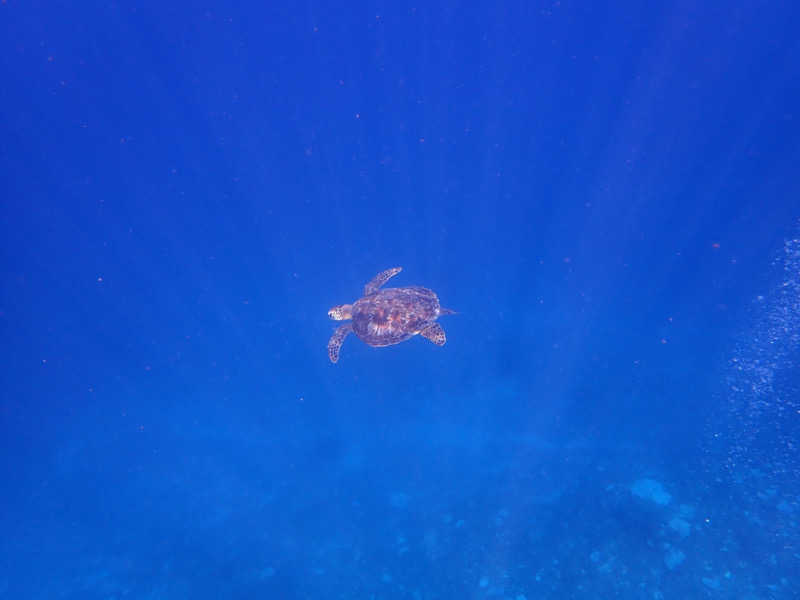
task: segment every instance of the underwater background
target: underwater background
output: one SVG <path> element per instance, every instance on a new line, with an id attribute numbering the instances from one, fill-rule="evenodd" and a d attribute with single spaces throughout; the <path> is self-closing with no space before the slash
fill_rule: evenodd
<path id="1" fill-rule="evenodd" d="M 506 600 L 628 598 L 792 599 L 800 597 L 800 80 L 800 5 L 790 2 L 380 2 L 58 2 L 1 0 L 0 13 L 0 598 L 18 599 L 346 598 Z M 335 366 L 327 358 L 331 306 L 355 301 L 376 272 L 404 267 L 386 286 L 425 286 L 458 314 L 440 317 L 448 342 L 440 348 L 421 337 L 380 349 L 348 336 Z"/>

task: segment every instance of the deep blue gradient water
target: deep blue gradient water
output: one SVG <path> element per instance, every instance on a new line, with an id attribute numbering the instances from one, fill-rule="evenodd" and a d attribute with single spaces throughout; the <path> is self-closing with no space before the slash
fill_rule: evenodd
<path id="1" fill-rule="evenodd" d="M 724 2 L 276 3 L 77 3 L 1 1 L 0 28 L 0 599 L 396 598 L 505 600 L 627 598 L 791 599 L 800 597 L 800 110 L 800 9 L 794 2 Z M 350 335 L 335 366 L 327 358 L 331 306 L 355 301 L 374 274 L 396 265 L 404 268 L 387 286 L 425 285 L 458 314 L 440 317 L 448 342 L 440 348 L 421 337 L 376 349 Z"/>

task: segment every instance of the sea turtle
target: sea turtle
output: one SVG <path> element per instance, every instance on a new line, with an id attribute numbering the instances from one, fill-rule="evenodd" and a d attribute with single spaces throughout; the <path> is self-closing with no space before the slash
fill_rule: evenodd
<path id="1" fill-rule="evenodd" d="M 439 316 L 455 312 L 441 307 L 437 296 L 432 290 L 419 286 L 379 289 L 386 281 L 401 271 L 403 267 L 394 267 L 378 274 L 364 287 L 364 295 L 354 303 L 335 306 L 328 311 L 328 315 L 335 320 L 353 320 L 338 327 L 328 342 L 328 355 L 333 364 L 338 361 L 340 348 L 345 338 L 352 332 L 369 346 L 381 347 L 399 343 L 419 334 L 440 346 L 446 343 L 446 334 L 436 320 Z"/>

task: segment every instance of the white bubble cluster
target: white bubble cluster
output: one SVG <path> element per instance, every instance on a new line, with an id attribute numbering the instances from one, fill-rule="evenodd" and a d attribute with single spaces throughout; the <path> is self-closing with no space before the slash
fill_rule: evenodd
<path id="1" fill-rule="evenodd" d="M 800 454 L 795 440 L 800 429 L 800 372 L 797 365 L 800 354 L 800 238 L 786 241 L 780 257 L 774 266 L 778 268 L 779 281 L 769 293 L 756 299 L 751 323 L 737 345 L 734 356 L 730 360 L 726 380 L 727 390 L 728 416 L 725 437 L 728 468 L 738 478 L 748 478 L 755 472 L 764 477 L 788 477 L 799 483 Z"/>

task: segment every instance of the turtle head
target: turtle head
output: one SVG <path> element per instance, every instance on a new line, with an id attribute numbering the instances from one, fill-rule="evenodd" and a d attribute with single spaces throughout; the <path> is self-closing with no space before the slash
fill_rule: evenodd
<path id="1" fill-rule="evenodd" d="M 352 317 L 352 304 L 344 304 L 342 305 L 335 306 L 328 311 L 328 314 L 330 318 L 337 321 L 351 319 Z"/>

